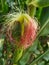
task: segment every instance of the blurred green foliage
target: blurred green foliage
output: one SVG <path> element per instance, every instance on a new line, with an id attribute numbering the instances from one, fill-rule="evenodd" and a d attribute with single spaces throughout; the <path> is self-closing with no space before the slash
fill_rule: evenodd
<path id="1" fill-rule="evenodd" d="M 25 51 L 24 51 L 23 55 L 19 61 L 18 60 L 18 65 L 49 65 L 49 44 L 47 43 L 48 41 L 49 43 L 49 0 L 0 0 L 0 26 L 1 24 L 2 23 L 3 26 L 3 23 L 1 22 L 6 22 L 5 21 L 4 15 L 5 16 L 9 13 L 17 12 L 16 13 L 18 12 L 27 13 L 32 17 L 37 18 L 40 28 L 38 32 L 38 35 L 35 41 L 32 46 Z M 12 47 L 15 48 L 11 45 L 10 44 L 10 43 L 5 44 L 3 43 L 5 42 L 0 42 L 0 65 L 8 65 L 8 62 L 12 63 L 9 65 L 12 65 L 13 61 L 11 59 L 13 58 L 9 58 L 9 56 L 11 53 L 14 57 L 12 50 L 13 51 Z M 45 37 L 46 38 L 46 42 L 45 42 L 42 42 L 43 39 L 45 41 Z M 4 51 L 8 51 L 6 53 L 2 52 Z M 41 37 L 42 35 L 42 39 L 40 40 L 39 40 Z M 0 40 L 1 41 L 1 37 Z M 5 47 L 7 48 L 4 48 Z"/>

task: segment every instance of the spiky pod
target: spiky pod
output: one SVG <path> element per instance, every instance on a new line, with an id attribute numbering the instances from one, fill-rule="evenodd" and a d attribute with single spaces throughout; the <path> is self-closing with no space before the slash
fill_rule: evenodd
<path id="1" fill-rule="evenodd" d="M 32 45 L 32 44 L 36 37 L 37 33 L 37 29 L 38 25 L 35 19 L 32 19 L 28 14 L 24 14 L 20 13 L 16 15 L 12 15 L 14 16 L 9 20 L 7 27 L 6 33 L 7 37 L 8 38 L 10 42 L 12 42 L 18 46 L 19 47 L 23 47 L 25 49 Z"/>

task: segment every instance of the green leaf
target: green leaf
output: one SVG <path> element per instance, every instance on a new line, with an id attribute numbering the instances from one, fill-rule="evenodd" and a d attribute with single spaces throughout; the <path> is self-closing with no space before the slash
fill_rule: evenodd
<path id="1" fill-rule="evenodd" d="M 44 35 L 48 35 L 49 33 L 49 7 L 45 8 L 43 8 L 43 10 L 41 14 L 41 16 L 39 20 L 41 24 L 41 28 L 38 34 L 39 36 Z"/>
<path id="2" fill-rule="evenodd" d="M 28 62 L 30 55 L 31 54 L 27 52 L 23 57 L 23 59 L 22 57 L 19 63 L 21 64 L 19 65 L 26 65 L 27 61 Z"/>
<path id="3" fill-rule="evenodd" d="M 44 60 L 49 61 L 49 51 L 43 58 Z"/>
<path id="4" fill-rule="evenodd" d="M 38 37 L 42 35 L 48 35 L 49 33 L 49 18 L 44 24 L 40 30 L 38 34 Z"/>
<path id="5" fill-rule="evenodd" d="M 27 3 L 29 5 L 34 5 L 36 7 L 45 7 L 49 6 L 49 0 L 31 0 L 31 3 L 30 0 L 29 1 L 29 4 L 27 0 Z"/>
<path id="6" fill-rule="evenodd" d="M 45 65 L 45 62 L 44 61 L 40 62 L 42 61 L 38 62 L 38 65 Z"/>
<path id="7" fill-rule="evenodd" d="M 46 7 L 42 9 L 41 15 L 39 20 L 42 28 L 43 24 L 47 21 L 48 18 L 49 20 L 49 7 Z"/>

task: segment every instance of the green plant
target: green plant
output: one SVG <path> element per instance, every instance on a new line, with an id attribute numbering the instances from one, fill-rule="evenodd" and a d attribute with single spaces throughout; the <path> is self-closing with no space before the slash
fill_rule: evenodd
<path id="1" fill-rule="evenodd" d="M 5 1 L 1 0 L 0 3 L 1 8 L 0 8 L 0 65 L 49 65 L 49 0 L 3 0 Z M 6 38 L 6 30 L 9 30 L 6 28 L 9 28 L 7 24 L 9 24 L 11 26 L 12 25 L 12 27 L 11 31 L 13 28 L 14 27 L 15 30 L 15 27 L 17 28 L 20 33 L 20 30 L 22 35 L 23 35 L 24 29 L 24 25 L 25 24 L 21 23 L 21 27 L 19 24 L 18 29 L 15 25 L 16 24 L 13 25 L 12 23 L 11 25 L 11 21 L 15 21 L 17 17 L 18 18 L 19 18 L 20 13 L 21 13 L 22 18 L 21 16 L 19 20 L 16 21 L 22 21 L 24 18 L 25 20 L 26 21 L 25 17 L 26 18 L 28 19 L 26 20 L 30 19 L 28 17 L 29 15 L 30 16 L 32 20 L 32 17 L 36 22 L 37 20 L 38 26 L 38 30 L 36 35 L 36 39 L 34 40 L 33 45 L 28 47 L 27 49 L 23 50 L 22 46 L 21 48 L 16 46 L 13 41 L 11 43 L 11 39 L 8 43 L 9 38 L 8 37 L 8 35 Z M 19 37 L 20 39 L 20 35 L 18 33 L 14 34 L 15 31 L 16 32 L 18 31 L 14 30 L 12 31 L 14 31 L 12 34 L 14 38 L 18 39 Z M 23 16 L 23 14 L 25 14 L 27 13 L 28 16 L 24 17 L 26 16 Z M 16 38 L 17 34 L 19 36 Z M 18 16 L 17 16 L 18 12 L 19 14 Z M 26 37 L 25 41 L 27 39 Z M 3 39 L 3 42 L 1 42 L 2 41 Z M 7 32 L 8 34 L 8 31 Z"/>

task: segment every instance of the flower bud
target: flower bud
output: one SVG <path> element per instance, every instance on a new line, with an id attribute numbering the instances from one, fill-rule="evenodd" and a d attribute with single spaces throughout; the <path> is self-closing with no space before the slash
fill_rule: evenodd
<path id="1" fill-rule="evenodd" d="M 24 14 L 20 13 L 22 14 L 14 15 L 13 17 L 10 21 L 8 27 L 7 28 L 7 32 L 6 30 L 7 37 L 9 40 L 9 41 L 14 43 L 19 47 L 23 47 L 23 49 L 25 49 L 32 45 L 32 44 L 34 41 L 37 35 L 37 29 L 38 25 L 35 19 L 31 18 L 28 14 Z"/>

